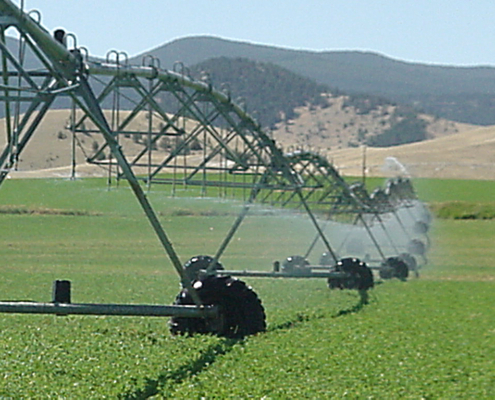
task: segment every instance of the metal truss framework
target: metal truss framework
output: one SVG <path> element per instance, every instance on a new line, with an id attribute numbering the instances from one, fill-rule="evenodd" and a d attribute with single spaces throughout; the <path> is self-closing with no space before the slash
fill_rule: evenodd
<path id="1" fill-rule="evenodd" d="M 314 153 L 299 151 L 285 155 L 269 134 L 240 106 L 232 100 L 228 91 L 215 90 L 207 81 L 198 81 L 188 77 L 183 66 L 178 64 L 179 72 L 161 69 L 157 59 L 146 56 L 140 66 L 129 65 L 122 53 L 110 53 L 105 62 L 90 60 L 83 48 L 66 48 L 68 36 L 59 31 L 53 36 L 44 30 L 33 15 L 25 14 L 8 0 L 1 0 L 0 5 L 0 38 L 1 68 L 0 99 L 4 104 L 7 143 L 0 156 L 0 185 L 16 162 L 49 109 L 57 98 L 70 99 L 72 106 L 70 127 L 74 135 L 91 133 L 102 135 L 104 143 L 88 158 L 89 162 L 107 167 L 118 179 L 126 178 L 185 287 L 195 293 L 183 271 L 182 264 L 144 192 L 142 184 L 164 184 L 201 187 L 205 192 L 209 186 L 244 194 L 246 204 L 214 257 L 212 264 L 220 258 L 254 202 L 292 208 L 306 213 L 316 230 L 316 240 L 320 240 L 335 262 L 339 260 L 315 214 L 320 212 L 332 217 L 336 215 L 352 215 L 365 226 L 383 259 L 385 255 L 369 229 L 370 219 L 363 216 L 371 215 L 380 222 L 380 215 L 393 212 L 414 196 L 404 185 L 395 185 L 385 197 L 369 196 L 362 188 L 350 187 L 326 159 Z M 5 31 L 14 29 L 20 38 L 18 52 L 7 47 Z M 123 141 L 139 139 L 142 149 L 131 154 L 125 154 Z M 31 52 L 39 62 L 36 66 L 28 68 L 23 63 L 25 51 Z M 133 123 L 145 114 L 147 122 L 147 130 L 135 130 Z M 161 145 L 165 151 L 156 151 Z M 199 306 L 199 297 L 193 298 Z M 108 150 L 109 156 L 102 157 Z"/>

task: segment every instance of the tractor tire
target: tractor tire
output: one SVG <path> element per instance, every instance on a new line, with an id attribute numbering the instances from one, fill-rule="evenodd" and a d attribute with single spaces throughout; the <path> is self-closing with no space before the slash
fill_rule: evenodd
<path id="1" fill-rule="evenodd" d="M 416 258 L 408 253 L 403 253 L 398 256 L 399 260 L 400 259 L 407 265 L 409 272 L 413 272 L 417 278 L 419 275 L 418 269 L 418 265 L 416 259 Z"/>
<path id="2" fill-rule="evenodd" d="M 212 320 L 201 318 L 193 318 L 175 317 L 171 318 L 169 326 L 172 334 L 215 334 L 219 336 L 230 338 L 239 338 L 265 331 L 266 327 L 266 316 L 261 301 L 253 290 L 243 282 L 229 276 L 217 276 L 212 275 L 199 278 L 193 285 L 204 305 L 217 305 L 221 311 L 218 319 Z M 194 305 L 193 300 L 187 289 L 182 289 L 176 298 L 174 305 Z"/>
<path id="3" fill-rule="evenodd" d="M 213 257 L 201 255 L 190 258 L 184 265 L 183 268 L 189 278 L 191 282 L 193 282 L 199 279 L 199 275 L 201 270 L 206 270 L 212 261 Z M 219 270 L 223 270 L 224 268 L 221 263 L 217 261 L 214 265 L 213 268 L 214 271 Z"/>
<path id="4" fill-rule="evenodd" d="M 420 210 L 420 214 L 419 219 L 429 226 L 431 225 L 433 219 L 432 215 L 430 211 L 424 203 L 420 203 L 419 206 Z"/>
<path id="5" fill-rule="evenodd" d="M 392 279 L 394 276 L 394 272 L 392 268 L 390 266 L 382 264 L 379 270 L 379 275 L 381 279 L 386 280 Z"/>
<path id="6" fill-rule="evenodd" d="M 414 224 L 413 228 L 413 232 L 416 234 L 421 234 L 423 235 L 428 233 L 429 229 L 430 228 L 428 224 L 422 221 L 416 221 Z"/>
<path id="7" fill-rule="evenodd" d="M 383 279 L 389 279 L 396 278 L 402 280 L 406 280 L 409 275 L 409 270 L 408 266 L 404 260 L 399 257 L 390 257 L 382 263 L 380 270 L 380 277 Z"/>
<path id="8" fill-rule="evenodd" d="M 343 278 L 328 278 L 328 285 L 330 289 L 347 289 L 366 290 L 371 289 L 374 285 L 374 281 L 372 272 L 366 265 L 366 264 L 355 258 L 345 258 L 340 260 L 335 267 L 335 271 L 346 273 L 350 276 Z"/>
<path id="9" fill-rule="evenodd" d="M 427 251 L 427 247 L 426 246 L 421 240 L 417 239 L 413 239 L 408 243 L 407 247 L 407 251 L 411 254 L 419 255 L 423 256 L 425 255 Z"/>

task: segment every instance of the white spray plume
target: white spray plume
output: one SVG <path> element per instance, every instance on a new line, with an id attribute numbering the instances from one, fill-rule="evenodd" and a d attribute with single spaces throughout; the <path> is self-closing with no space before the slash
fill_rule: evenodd
<path id="1" fill-rule="evenodd" d="M 395 157 L 390 156 L 385 158 L 383 168 L 384 171 L 392 172 L 396 174 L 398 173 L 404 176 L 409 177 L 410 177 L 410 174 L 405 166 Z"/>

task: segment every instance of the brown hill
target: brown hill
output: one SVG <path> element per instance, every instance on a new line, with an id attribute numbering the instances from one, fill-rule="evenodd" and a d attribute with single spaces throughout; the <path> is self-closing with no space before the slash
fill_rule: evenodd
<path id="1" fill-rule="evenodd" d="M 22 153 L 15 170 L 10 173 L 10 177 L 70 176 L 71 170 L 73 147 L 72 135 L 69 129 L 70 110 L 51 110 L 46 115 L 35 133 Z M 79 176 L 104 176 L 108 173 L 105 168 L 86 164 L 87 157 L 93 155 L 95 151 L 104 141 L 103 135 L 90 133 L 86 134 L 78 133 L 74 148 L 75 159 Z M 142 145 L 127 138 L 122 138 L 120 143 L 127 155 L 135 155 L 142 149 Z M 130 129 L 146 132 L 148 125 L 145 113 L 141 113 L 129 126 Z M 0 122 L 0 145 L 3 150 L 6 142 L 5 125 L 3 118 Z M 91 123 L 86 122 L 86 129 L 95 129 Z M 121 119 L 125 118 L 127 112 L 121 112 Z M 106 119 L 111 120 L 109 111 Z M 104 154 L 108 156 L 108 149 Z"/>
<path id="2" fill-rule="evenodd" d="M 387 148 L 366 148 L 367 173 L 371 176 L 387 176 L 398 171 L 397 168 L 401 163 L 413 177 L 428 177 L 478 179 L 495 179 L 495 127 L 477 127 L 459 124 L 444 120 L 437 120 L 429 127 L 432 139 L 422 142 Z M 289 125 L 289 133 L 283 126 L 274 132 L 275 138 L 287 151 L 302 146 L 317 149 L 327 156 L 339 169 L 343 175 L 362 175 L 363 147 L 348 147 L 361 128 L 372 129 L 372 123 L 380 123 L 380 118 L 364 120 L 370 116 L 360 116 L 353 113 L 338 112 L 337 108 L 328 107 L 322 110 L 299 110 L 299 117 Z M 68 110 L 55 110 L 49 112 L 23 153 L 18 164 L 18 171 L 11 172 L 10 177 L 70 176 L 72 143 L 71 136 L 67 128 L 69 116 Z M 80 135 L 76 148 L 77 172 L 79 176 L 105 176 L 108 172 L 101 168 L 85 164 L 86 156 L 92 154 L 96 145 L 101 143 L 103 139 L 101 135 Z M 123 139 L 121 143 L 127 155 L 135 154 L 143 147 L 129 139 Z M 134 129 L 146 130 L 147 122 L 143 114 L 135 123 Z M 0 123 L 0 146 L 5 147 L 5 125 Z M 328 130 L 321 136 L 322 127 Z M 320 135 L 313 133 L 319 127 Z M 335 131 L 331 131 L 331 126 L 338 127 Z M 385 111 L 382 118 L 387 118 Z"/>
<path id="3" fill-rule="evenodd" d="M 365 151 L 366 157 L 367 175 L 372 176 L 388 176 L 399 173 L 408 174 L 414 177 L 495 180 L 495 126 L 475 128 L 458 133 L 429 140 L 390 148 L 342 149 L 330 153 L 329 157 L 340 170 L 343 175 L 362 175 L 363 154 Z"/>
<path id="4" fill-rule="evenodd" d="M 332 97 L 329 93 L 327 97 L 328 105 L 324 107 L 320 106 L 310 106 L 300 107 L 295 110 L 297 117 L 277 124 L 273 133 L 274 137 L 284 148 L 299 147 L 314 149 L 329 155 L 334 151 L 351 147 L 358 147 L 374 136 L 381 134 L 397 122 L 400 117 L 398 106 L 388 104 L 373 106 L 366 110 L 354 105 L 348 96 L 343 95 Z M 422 114 L 418 117 L 425 121 L 427 138 L 432 139 L 472 129 L 477 126 L 451 121 Z"/>

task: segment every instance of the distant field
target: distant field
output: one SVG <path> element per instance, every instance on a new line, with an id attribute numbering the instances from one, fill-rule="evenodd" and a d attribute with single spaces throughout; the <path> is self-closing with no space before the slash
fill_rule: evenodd
<path id="1" fill-rule="evenodd" d="M 420 278 L 402 282 L 394 280 L 378 284 L 371 292 L 369 304 L 363 304 L 355 291 L 329 291 L 324 280 L 246 279 L 265 304 L 268 332 L 239 341 L 207 336 L 170 337 L 165 318 L 0 315 L 0 398 L 120 398 L 124 399 L 161 398 L 378 398 L 383 399 L 458 398 L 495 399 L 495 265 L 495 221 L 435 220 L 431 231 L 432 248 Z M 50 301 L 52 280 L 69 279 L 73 282 L 73 302 L 99 302 L 171 304 L 179 289 L 179 280 L 128 187 L 107 189 L 103 179 L 74 180 L 8 180 L 0 190 L 0 291 L 2 300 Z M 181 258 L 212 253 L 219 245 L 241 205 L 216 199 L 170 198 L 163 188 L 154 188 L 149 195 Z M 246 220 L 222 261 L 229 268 L 270 268 L 271 262 L 306 247 L 310 228 L 302 219 L 285 214 L 258 214 Z M 492 182 L 416 180 L 419 197 L 430 202 L 494 202 L 495 186 Z"/>
<path id="2" fill-rule="evenodd" d="M 463 201 L 474 202 L 495 202 L 495 181 L 485 180 L 452 180 L 430 179 L 414 179 L 414 184 L 420 199 L 427 202 Z"/>
<path id="3" fill-rule="evenodd" d="M 440 179 L 412 178 L 413 184 L 419 199 L 425 202 L 430 203 L 452 201 L 482 202 L 487 203 L 495 201 L 495 181 L 486 180 Z M 370 193 L 375 187 L 382 186 L 386 183 L 387 178 L 366 177 L 366 185 Z M 362 181 L 362 177 L 345 177 L 346 182 L 355 182 Z"/>
<path id="4" fill-rule="evenodd" d="M 413 177 L 433 179 L 456 179 L 493 181 L 495 177 L 495 171 L 493 159 L 495 148 L 495 130 L 493 126 L 462 129 L 457 133 L 430 140 L 385 148 L 377 148 L 369 147 L 366 151 L 366 164 L 369 176 L 389 176 L 395 172 L 406 171 Z M 362 171 L 363 157 L 363 148 L 345 148 L 338 150 L 333 150 L 327 155 L 344 175 L 360 175 Z"/>

